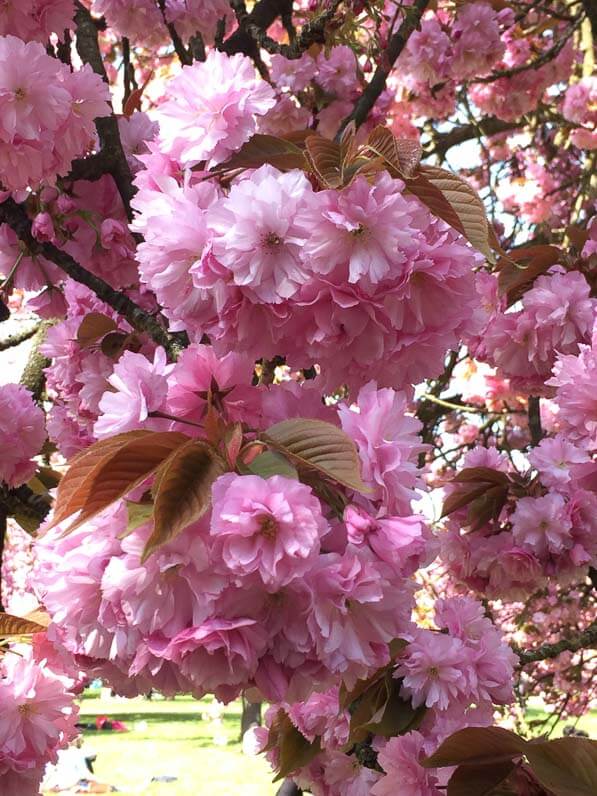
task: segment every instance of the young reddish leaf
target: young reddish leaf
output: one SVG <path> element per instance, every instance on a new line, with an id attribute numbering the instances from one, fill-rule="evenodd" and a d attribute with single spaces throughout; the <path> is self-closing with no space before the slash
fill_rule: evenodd
<path id="1" fill-rule="evenodd" d="M 92 487 L 90 476 L 93 470 L 112 455 L 116 450 L 134 438 L 146 436 L 150 431 L 138 430 L 140 431 L 127 432 L 95 443 L 72 457 L 69 463 L 69 469 L 62 478 L 58 488 L 51 527 L 55 526 L 74 513 L 82 508 Z"/>
<path id="2" fill-rule="evenodd" d="M 438 167 L 425 165 L 418 168 L 416 175 L 406 181 L 406 189 L 427 206 L 431 213 L 439 217 L 467 238 L 471 245 L 492 261 L 493 257 L 489 241 L 489 226 L 484 206 L 480 198 L 471 186 L 459 176 Z"/>
<path id="3" fill-rule="evenodd" d="M 102 339 L 100 346 L 102 353 L 110 359 L 117 359 L 126 348 L 131 336 L 122 332 L 111 332 Z"/>
<path id="4" fill-rule="evenodd" d="M 547 272 L 550 267 L 561 261 L 562 253 L 558 247 L 549 245 L 539 245 L 535 246 L 527 246 L 510 252 L 508 256 L 499 259 L 496 265 L 498 272 L 498 284 L 500 293 L 506 295 L 509 306 L 521 298 L 525 291 L 530 288 L 537 277 Z"/>
<path id="5" fill-rule="evenodd" d="M 229 465 L 233 468 L 235 467 L 243 442 L 243 434 L 242 425 L 236 422 L 233 426 L 227 429 L 224 440 L 224 446 Z"/>
<path id="6" fill-rule="evenodd" d="M 28 635 L 44 631 L 47 626 L 27 618 L 18 617 L 7 613 L 0 613 L 0 637 L 11 637 Z"/>
<path id="7" fill-rule="evenodd" d="M 115 321 L 102 313 L 92 312 L 86 315 L 79 326 L 77 333 L 77 341 L 82 348 L 86 348 L 95 343 L 109 333 L 117 329 L 117 325 Z"/>
<path id="8" fill-rule="evenodd" d="M 318 737 L 312 742 L 308 741 L 292 723 L 288 716 L 283 710 L 279 710 L 270 728 L 268 743 L 264 751 L 277 748 L 278 754 L 278 772 L 274 781 L 284 778 L 298 769 L 308 765 L 321 750 L 320 741 Z"/>
<path id="9" fill-rule="evenodd" d="M 241 169 L 247 169 L 258 168 L 267 163 L 282 171 L 288 171 L 292 169 L 299 169 L 303 170 L 307 168 L 307 163 L 304 153 L 300 147 L 292 141 L 270 135 L 256 134 L 226 161 L 215 167 L 214 172 L 220 173 Z"/>
<path id="10" fill-rule="evenodd" d="M 492 764 L 508 761 L 521 756 L 526 752 L 527 743 L 524 739 L 512 732 L 498 727 L 469 727 L 455 733 L 445 740 L 434 754 L 424 759 L 421 764 L 428 768 L 452 766 L 463 764 L 471 765 Z"/>
<path id="11" fill-rule="evenodd" d="M 365 493 L 371 490 L 361 481 L 359 457 L 354 443 L 348 435 L 338 427 L 322 420 L 297 418 L 283 421 L 273 426 L 266 431 L 264 438 L 294 463 L 299 468 L 315 469 L 335 481 L 356 491 Z"/>
<path id="12" fill-rule="evenodd" d="M 124 496 L 150 476 L 169 455 L 189 439 L 186 435 L 176 432 L 137 431 L 119 435 L 115 438 L 94 444 L 73 461 L 58 490 L 56 512 L 52 526 L 79 510 L 80 514 L 64 533 L 69 533 Z"/>
<path id="13" fill-rule="evenodd" d="M 127 117 L 131 116 L 135 111 L 139 111 L 141 108 L 141 102 L 143 94 L 154 74 L 154 70 L 151 70 L 148 76 L 142 85 L 142 86 L 132 91 L 123 107 L 123 115 Z"/>
<path id="14" fill-rule="evenodd" d="M 466 468 L 459 472 L 453 479 L 454 482 L 462 483 L 471 482 L 486 482 L 498 485 L 507 485 L 510 483 L 507 473 L 487 467 L 473 467 L 471 468 Z"/>
<path id="15" fill-rule="evenodd" d="M 492 796 L 495 792 L 495 788 L 506 781 L 517 765 L 512 760 L 484 765 L 462 765 L 458 767 L 449 780 L 448 785 L 447 796 Z"/>
<path id="16" fill-rule="evenodd" d="M 422 154 L 422 148 L 419 142 L 408 139 L 396 139 L 392 132 L 386 127 L 380 125 L 373 130 L 368 139 L 365 148 L 381 158 L 391 175 L 406 178 L 412 178 L 420 162 Z"/>
<path id="17" fill-rule="evenodd" d="M 215 480 L 226 471 L 225 463 L 217 452 L 212 446 L 201 440 L 191 440 L 176 449 L 160 468 L 159 477 L 159 485 L 155 493 L 154 522 L 154 529 L 145 547 L 141 560 L 145 561 L 156 549 L 172 539 L 190 524 L 200 518 L 208 510 L 211 500 L 211 488 Z"/>
<path id="18" fill-rule="evenodd" d="M 340 188 L 343 184 L 343 165 L 342 150 L 340 144 L 318 135 L 311 135 L 306 139 L 305 143 L 309 161 L 320 183 L 327 188 Z"/>
<path id="19" fill-rule="evenodd" d="M 558 796 L 595 796 L 597 792 L 597 741 L 581 738 L 567 737 L 545 742 L 528 742 L 525 753 L 533 772 L 542 785 Z"/>
<path id="20" fill-rule="evenodd" d="M 495 486 L 488 488 L 485 492 L 474 499 L 468 504 L 467 518 L 467 522 L 473 532 L 484 526 L 493 519 L 497 519 L 508 498 L 508 485 L 504 486 Z"/>

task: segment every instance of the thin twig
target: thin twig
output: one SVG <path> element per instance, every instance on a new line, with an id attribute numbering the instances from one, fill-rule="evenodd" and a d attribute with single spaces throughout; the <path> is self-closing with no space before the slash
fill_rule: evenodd
<path id="1" fill-rule="evenodd" d="M 564 652 L 576 652 L 585 648 L 590 648 L 597 644 L 597 620 L 594 620 L 583 632 L 572 638 L 563 639 L 554 643 L 547 643 L 540 646 L 536 650 L 525 651 L 515 648 L 514 650 L 519 657 L 521 666 L 531 663 L 555 658 Z"/>
<path id="2" fill-rule="evenodd" d="M 419 25 L 424 12 L 429 4 L 429 0 L 416 0 L 412 6 L 405 8 L 405 17 L 397 32 L 392 35 L 386 49 L 382 55 L 381 62 L 378 66 L 372 78 L 357 101 L 353 111 L 344 119 L 336 136 L 338 141 L 345 127 L 354 121 L 357 127 L 364 122 L 385 88 L 387 79 L 391 72 L 396 61 L 406 46 L 410 36 Z"/>
<path id="3" fill-rule="evenodd" d="M 166 331 L 156 318 L 143 310 L 121 291 L 114 290 L 107 282 L 88 271 L 68 254 L 50 243 L 41 243 L 34 238 L 31 230 L 32 224 L 24 208 L 12 199 L 7 199 L 0 206 L 0 223 L 7 223 L 26 246 L 30 254 L 42 256 L 51 261 L 74 280 L 88 287 L 101 299 L 121 315 L 137 330 L 148 334 L 155 342 L 164 347 L 171 359 L 176 359 L 184 344 L 180 339 Z"/>

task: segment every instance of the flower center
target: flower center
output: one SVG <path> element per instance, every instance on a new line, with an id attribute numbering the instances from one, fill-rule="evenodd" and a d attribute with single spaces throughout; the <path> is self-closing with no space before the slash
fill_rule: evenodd
<path id="1" fill-rule="evenodd" d="M 274 232 L 270 232 L 264 236 L 263 241 L 263 245 L 267 248 L 272 249 L 278 246 L 282 243 L 282 239 Z"/>
<path id="2" fill-rule="evenodd" d="M 277 520 L 270 514 L 263 514 L 256 517 L 261 535 L 268 539 L 275 539 L 279 528 Z"/>
<path id="3" fill-rule="evenodd" d="M 36 712 L 35 705 L 31 703 L 25 703 L 18 706 L 18 711 L 22 716 L 26 717 L 35 713 Z"/>
<path id="4" fill-rule="evenodd" d="M 548 530 L 549 526 L 549 522 L 544 519 L 540 521 L 539 526 L 540 530 L 544 531 Z"/>
<path id="5" fill-rule="evenodd" d="M 360 237 L 365 231 L 365 227 L 363 224 L 359 224 L 355 229 L 351 230 L 350 234 L 354 237 Z"/>
<path id="6" fill-rule="evenodd" d="M 21 100 L 25 99 L 26 95 L 25 89 L 21 88 L 17 88 L 14 92 L 15 99 L 20 100 Z"/>

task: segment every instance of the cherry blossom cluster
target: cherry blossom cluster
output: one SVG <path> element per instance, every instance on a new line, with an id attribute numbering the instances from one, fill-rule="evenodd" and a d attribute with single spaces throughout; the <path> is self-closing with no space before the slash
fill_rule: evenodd
<path id="1" fill-rule="evenodd" d="M 0 36 L 13 35 L 25 41 L 37 41 L 45 45 L 53 33 L 62 38 L 65 30 L 71 28 L 75 10 L 73 0 L 7 0 L 3 3 L 0 21 Z"/>
<path id="2" fill-rule="evenodd" d="M 403 191 L 403 182 L 384 173 L 371 182 L 360 176 L 344 189 L 315 191 L 304 173 L 296 168 L 284 173 L 269 165 L 244 173 L 225 191 L 198 166 L 221 161 L 250 137 L 257 117 L 274 103 L 269 86 L 258 83 L 248 58 L 215 54 L 204 63 L 185 68 L 169 86 L 169 98 L 160 110 L 160 135 L 151 155 L 144 158 L 147 169 L 138 173 L 134 229 L 145 237 L 138 249 L 141 281 L 153 290 L 175 328 L 184 328 L 198 340 L 206 333 L 219 353 L 239 349 L 256 358 L 284 353 L 293 368 L 319 363 L 328 390 L 346 381 L 356 387 L 369 377 L 402 388 L 441 368 L 445 351 L 466 330 L 473 331 L 478 299 L 470 273 L 479 259 L 463 239 Z M 196 167 L 180 178 L 180 166 Z M 203 109 L 199 122 L 195 107 Z"/>
<path id="3" fill-rule="evenodd" d="M 128 37 L 138 43 L 148 46 L 164 44 L 170 39 L 166 25 L 171 23 L 186 44 L 192 36 L 201 35 L 207 44 L 212 44 L 221 20 L 225 20 L 228 28 L 232 15 L 231 6 L 224 0 L 165 0 L 163 17 L 157 4 L 151 0 L 92 0 L 91 7 L 93 12 L 104 16 L 112 31 L 118 35 Z"/>
<path id="4" fill-rule="evenodd" d="M 565 582 L 577 577 L 597 561 L 596 532 L 597 501 L 593 486 L 597 465 L 586 450 L 574 444 L 561 434 L 545 439 L 527 455 L 530 467 L 527 475 L 538 474 L 529 487 L 530 494 L 506 503 L 499 516 L 471 531 L 464 509 L 451 514 L 447 531 L 442 539 L 442 559 L 454 577 L 474 589 L 494 599 L 501 597 L 519 599 L 544 585 L 550 577 Z M 464 467 L 488 468 L 502 472 L 510 471 L 508 460 L 494 449 L 478 448 L 464 456 Z"/>
<path id="5" fill-rule="evenodd" d="M 166 692 L 213 693 L 227 701 L 254 683 L 269 699 L 301 699 L 318 683 L 323 687 L 340 677 L 349 685 L 389 661 L 389 642 L 408 628 L 413 596 L 411 573 L 433 557 L 436 547 L 422 518 L 411 513 L 410 504 L 418 484 L 415 462 L 421 447 L 417 434 L 419 423 L 407 414 L 405 394 L 370 383 L 361 389 L 354 407 L 325 408 L 317 387 L 289 382 L 269 387 L 252 387 L 253 362 L 243 355 L 231 353 L 219 359 L 210 346 L 189 347 L 175 366 L 166 364 L 161 348 L 151 358 L 126 350 L 108 378 L 109 388 L 97 401 L 93 433 L 100 438 L 139 428 L 181 430 L 200 439 L 210 392 L 227 420 L 264 428 L 285 418 L 309 415 L 338 424 L 355 440 L 370 497 L 353 498 L 339 518 L 307 485 L 283 474 L 264 479 L 258 475 L 227 473 L 212 485 L 212 511 L 141 564 L 141 555 L 152 526 L 147 520 L 127 536 L 127 506 L 122 503 L 65 538 L 59 525 L 36 544 L 38 563 L 35 585 L 71 653 L 88 658 L 87 666 L 107 666 L 112 684 L 133 676 L 127 688 L 143 690 L 153 684 Z M 72 592 L 74 580 L 81 584 L 78 599 L 66 599 L 66 590 Z"/>
<path id="6" fill-rule="evenodd" d="M 110 111 L 108 88 L 87 64 L 75 72 L 56 59 L 49 56 L 42 45 L 34 41 L 27 43 L 13 36 L 1 36 L 0 41 L 0 166 L 1 181 L 4 188 L 15 191 L 37 186 L 42 182 L 54 182 L 56 175 L 66 175 L 73 159 L 86 153 L 95 144 L 94 118 L 108 115 Z"/>
<path id="7" fill-rule="evenodd" d="M 35 648 L 30 645 L 17 645 L 6 650 L 0 659 L 0 786 L 3 796 L 38 796 L 46 762 L 56 762 L 58 750 L 65 748 L 79 734 L 76 725 L 78 710 L 70 690 L 75 683 L 59 670 L 53 671 L 46 658 L 37 656 Z"/>
<path id="8" fill-rule="evenodd" d="M 556 358 L 556 351 L 562 355 L 579 353 L 579 346 L 590 342 L 597 305 L 596 299 L 591 297 L 591 288 L 584 276 L 578 271 L 565 272 L 557 268 L 548 274 L 537 278 L 532 287 L 523 295 L 520 310 L 512 308 L 506 311 L 504 298 L 498 299 L 496 309 L 489 314 L 485 328 L 474 351 L 475 355 L 497 367 L 500 374 L 514 381 L 519 388 L 526 392 L 542 391 L 544 383 L 550 374 Z M 497 290 L 497 281 L 492 286 Z"/>
<path id="9" fill-rule="evenodd" d="M 2 454 L 0 461 L 0 481 L 11 487 L 21 486 L 35 474 L 36 464 L 33 459 L 40 451 L 46 438 L 45 417 L 41 408 L 37 406 L 30 391 L 18 384 L 8 384 L 0 386 L 0 447 Z"/>
<path id="10" fill-rule="evenodd" d="M 266 751 L 266 755 L 275 768 L 279 765 L 278 750 L 274 748 L 268 750 L 269 729 L 282 710 L 301 734 L 311 743 L 320 738 L 321 751 L 307 766 L 293 773 L 295 783 L 317 796 L 339 796 L 365 794 L 376 796 L 441 796 L 444 773 L 420 766 L 421 756 L 432 753 L 445 738 L 462 727 L 492 724 L 493 704 L 508 704 L 512 698 L 511 683 L 516 657 L 484 613 L 481 603 L 466 597 L 454 597 L 437 601 L 435 608 L 436 629 L 415 629 L 394 670 L 394 677 L 400 680 L 402 695 L 415 707 L 424 704 L 427 709 L 417 729 L 391 739 L 375 733 L 367 743 L 348 744 L 351 727 L 351 715 L 348 709 L 341 709 L 338 688 L 315 694 L 300 704 L 282 703 L 271 707 L 266 716 L 266 727 L 254 730 L 257 745 Z"/>

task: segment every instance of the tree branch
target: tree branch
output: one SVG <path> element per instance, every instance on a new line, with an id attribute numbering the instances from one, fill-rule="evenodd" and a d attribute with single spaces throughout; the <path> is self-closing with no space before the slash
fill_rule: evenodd
<path id="1" fill-rule="evenodd" d="M 120 193 L 128 218 L 132 219 L 131 201 L 136 191 L 133 185 L 131 172 L 123 149 L 116 117 L 113 113 L 110 117 L 97 118 L 96 125 L 104 160 L 103 165 L 112 176 Z M 77 51 L 82 61 L 90 65 L 95 73 L 99 75 L 108 85 L 109 83 L 102 58 L 98 40 L 98 28 L 90 12 L 77 0 L 76 7 L 75 21 L 77 26 L 76 35 L 76 43 Z"/>
<path id="2" fill-rule="evenodd" d="M 507 122 L 495 117 L 488 117 L 479 120 L 477 125 L 471 124 L 467 124 L 461 125 L 445 133 L 438 133 L 433 137 L 432 142 L 433 148 L 425 152 L 424 158 L 435 155 L 442 159 L 444 158 L 448 150 L 465 142 L 476 138 L 479 131 L 485 136 L 489 136 L 518 129 L 524 125 L 524 121 Z"/>
<path id="3" fill-rule="evenodd" d="M 254 6 L 247 19 L 247 24 L 253 27 L 257 30 L 265 32 L 270 25 L 280 16 L 286 16 L 288 12 L 288 6 L 292 7 L 292 0 L 260 0 Z M 228 54 L 243 53 L 253 58 L 258 51 L 257 45 L 253 36 L 244 29 L 240 27 L 220 45 L 219 49 Z"/>
<path id="4" fill-rule="evenodd" d="M 547 643 L 540 646 L 536 650 L 524 651 L 514 648 L 515 653 L 519 656 L 521 666 L 531 663 L 555 658 L 563 652 L 576 652 L 581 649 L 593 647 L 597 642 L 597 620 L 594 620 L 585 630 L 575 637 L 561 640 L 555 643 Z"/>
<path id="5" fill-rule="evenodd" d="M 405 9 L 405 17 L 397 32 L 391 36 L 387 48 L 383 54 L 381 62 L 378 66 L 372 78 L 358 100 L 351 114 L 344 119 L 336 137 L 337 141 L 346 126 L 354 121 L 358 128 L 366 119 L 385 87 L 387 79 L 391 72 L 396 61 L 404 49 L 410 36 L 419 25 L 423 14 L 430 0 L 415 0 L 413 5 Z"/>
<path id="6" fill-rule="evenodd" d="M 165 0 L 158 0 L 158 4 L 163 20 L 171 39 L 176 53 L 182 65 L 192 65 L 193 61 L 193 54 L 187 50 L 174 24 L 168 22 L 166 14 L 166 4 Z"/>
<path id="7" fill-rule="evenodd" d="M 26 485 L 14 488 L 9 488 L 5 483 L 0 483 L 0 507 L 5 511 L 8 516 L 21 516 L 39 523 L 43 522 L 49 513 L 51 508 L 51 501 L 45 496 L 36 494 Z"/>
<path id="8" fill-rule="evenodd" d="M 55 264 L 73 279 L 91 289 L 97 296 L 121 315 L 138 331 L 147 333 L 156 343 L 164 347 L 171 359 L 175 360 L 186 342 L 167 332 L 155 317 L 144 311 L 123 293 L 115 290 L 102 279 L 88 271 L 68 254 L 50 243 L 41 243 L 34 238 L 31 231 L 32 224 L 24 208 L 12 199 L 7 199 L 0 206 L 0 223 L 7 223 L 25 244 L 32 255 L 41 255 Z"/>
<path id="9" fill-rule="evenodd" d="M 532 445 L 537 446 L 540 442 L 543 436 L 543 432 L 541 424 L 540 407 L 540 398 L 537 396 L 529 396 L 528 403 L 528 422 Z"/>
<path id="10" fill-rule="evenodd" d="M 23 330 L 0 340 L 0 352 L 4 351 L 17 346 L 33 337 L 38 330 L 40 325 L 37 324 L 34 326 Z"/>
<path id="11" fill-rule="evenodd" d="M 338 8 L 343 0 L 333 0 L 325 11 L 302 26 L 300 34 L 294 38 L 290 44 L 281 44 L 267 35 L 265 31 L 251 21 L 251 15 L 247 11 L 244 0 L 229 0 L 235 12 L 239 27 L 253 38 L 256 44 L 271 54 L 280 54 L 290 60 L 298 60 L 313 43 L 325 43 L 325 28 L 332 19 Z M 280 11 L 281 19 L 286 19 L 288 25 L 288 9 Z"/>

